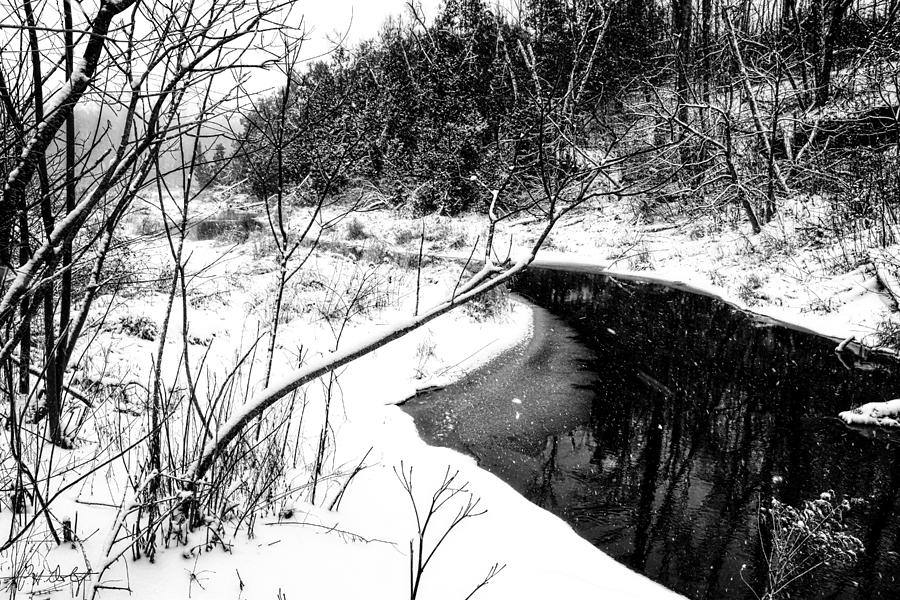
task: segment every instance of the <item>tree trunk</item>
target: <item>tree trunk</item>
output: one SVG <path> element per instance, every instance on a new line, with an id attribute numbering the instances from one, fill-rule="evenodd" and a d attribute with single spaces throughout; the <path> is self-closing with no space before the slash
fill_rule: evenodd
<path id="1" fill-rule="evenodd" d="M 712 59 L 711 61 L 712 47 L 711 43 L 712 37 L 713 11 L 712 0 L 701 0 L 702 21 L 701 26 L 702 62 L 703 92 L 704 102 L 708 104 L 710 100 L 712 75 Z"/>
<path id="2" fill-rule="evenodd" d="M 673 0 L 672 9 L 672 29 L 675 40 L 675 63 L 677 74 L 676 94 L 679 105 L 678 112 L 679 119 L 686 123 L 688 122 L 688 109 L 685 105 L 688 100 L 689 89 L 688 70 L 690 63 L 692 24 L 692 0 Z"/>
<path id="3" fill-rule="evenodd" d="M 62 250 L 62 273 L 60 293 L 60 311 L 59 340 L 56 359 L 58 394 L 62 398 L 65 370 L 68 360 L 67 352 L 72 302 L 72 239 L 65 239 Z M 66 216 L 74 210 L 76 201 L 75 176 L 75 114 L 71 112 L 66 116 L 65 127 L 65 212 Z M 65 59 L 65 75 L 67 80 L 72 77 L 74 64 L 74 45 L 71 0 L 63 0 Z"/>
<path id="4" fill-rule="evenodd" d="M 781 25 L 782 34 L 790 30 L 794 19 L 793 15 L 796 8 L 796 0 L 783 0 L 780 27 Z"/>
<path id="5" fill-rule="evenodd" d="M 844 17 L 850 4 L 850 0 L 820 0 L 826 3 L 819 7 L 819 36 L 822 41 L 818 44 L 817 67 L 815 75 L 816 83 L 814 106 L 819 107 L 825 106 L 831 98 L 832 74 L 834 66 L 834 55 L 835 47 L 840 36 Z"/>
<path id="6" fill-rule="evenodd" d="M 20 345 L 19 388 L 19 393 L 26 397 L 30 391 L 30 380 L 29 367 L 31 363 L 31 309 L 30 305 L 31 299 L 25 295 L 20 302 L 20 317 L 23 321 Z M 31 256 L 29 240 L 29 233 L 27 207 L 23 201 L 20 208 L 19 221 L 20 238 L 19 253 L 19 265 L 23 266 L 27 264 Z"/>
<path id="7" fill-rule="evenodd" d="M 43 298 L 44 348 L 43 356 L 45 376 L 45 406 L 47 411 L 49 424 L 49 436 L 52 443 L 59 444 L 63 442 L 61 427 L 61 408 L 60 390 L 58 384 L 54 296 L 53 269 L 49 269 L 44 285 Z M 43 79 L 41 67 L 41 52 L 37 35 L 37 25 L 30 0 L 24 0 L 23 5 L 26 22 L 29 29 L 29 52 L 32 64 L 34 118 L 37 123 L 44 123 Z M 53 207 L 45 153 L 39 153 L 34 158 L 39 180 L 40 210 L 46 236 L 50 239 L 54 226 Z"/>

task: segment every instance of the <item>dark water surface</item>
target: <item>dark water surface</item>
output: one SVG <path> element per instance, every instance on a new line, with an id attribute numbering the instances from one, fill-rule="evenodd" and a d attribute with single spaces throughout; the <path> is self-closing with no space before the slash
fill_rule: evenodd
<path id="1" fill-rule="evenodd" d="M 739 574 L 762 592 L 765 567 L 757 524 L 757 506 L 774 496 L 794 506 L 827 490 L 868 500 L 849 523 L 867 550 L 854 567 L 842 569 L 825 566 L 791 586 L 791 598 L 900 599 L 900 444 L 882 434 L 872 438 L 844 426 L 834 416 L 855 404 L 900 396 L 895 365 L 888 363 L 873 370 L 847 370 L 837 358 L 829 340 L 763 324 L 712 299 L 652 285 L 617 282 L 598 274 L 531 268 L 515 284 L 516 291 L 537 303 L 535 338 L 453 386 L 413 400 L 405 405 L 426 441 L 467 452 L 530 499 L 570 523 L 577 532 L 616 559 L 690 598 L 756 598 Z"/>

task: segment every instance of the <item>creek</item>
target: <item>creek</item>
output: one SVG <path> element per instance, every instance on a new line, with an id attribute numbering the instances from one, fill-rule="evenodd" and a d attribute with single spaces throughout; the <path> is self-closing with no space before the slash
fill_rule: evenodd
<path id="1" fill-rule="evenodd" d="M 765 589 L 767 519 L 758 512 L 775 498 L 795 507 L 830 490 L 837 497 L 865 500 L 844 518 L 849 531 L 863 542 L 865 550 L 851 566 L 824 565 L 790 585 L 790 598 L 900 598 L 900 441 L 886 432 L 851 430 L 836 418 L 838 412 L 862 403 L 898 396 L 897 365 L 888 359 L 875 359 L 850 369 L 836 356 L 832 340 L 767 323 L 714 299 L 660 285 L 617 280 L 591 270 L 531 267 L 516 279 L 512 290 L 534 304 L 534 336 L 453 385 L 412 399 L 404 405 L 427 443 L 455 448 L 474 457 L 481 467 L 499 476 L 536 504 L 564 519 L 582 536 L 614 558 L 671 589 L 695 599 L 753 599 Z"/>

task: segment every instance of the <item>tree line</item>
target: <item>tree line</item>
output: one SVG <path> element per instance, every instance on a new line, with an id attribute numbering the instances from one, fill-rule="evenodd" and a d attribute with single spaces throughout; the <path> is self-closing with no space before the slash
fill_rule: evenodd
<path id="1" fill-rule="evenodd" d="M 330 59 L 305 67 L 283 88 L 246 115 L 234 138 L 234 180 L 246 178 L 250 189 L 261 198 L 272 192 L 276 150 L 260 134 L 261 124 L 274 122 L 277 105 L 285 99 L 282 184 L 319 186 L 335 140 L 355 140 L 354 156 L 334 185 L 334 191 L 370 186 L 387 205 L 452 214 L 485 206 L 489 199 L 474 177 L 495 189 L 514 155 L 530 152 L 528 134 L 511 143 L 509 133 L 523 134 L 522 122 L 534 116 L 533 81 L 550 97 L 567 99 L 558 108 L 568 130 L 564 151 L 574 155 L 592 147 L 616 145 L 612 155 L 620 157 L 642 148 L 641 163 L 650 163 L 646 152 L 662 156 L 645 176 L 644 188 L 704 197 L 721 193 L 724 179 L 728 204 L 740 207 L 755 230 L 773 215 L 780 195 L 827 184 L 827 165 L 837 157 L 816 151 L 830 139 L 833 146 L 857 134 L 883 144 L 896 138 L 895 56 L 898 38 L 897 2 L 833 0 L 735 2 L 684 0 L 660 3 L 649 0 L 527 0 L 508 10 L 481 0 L 449 0 L 429 21 L 413 3 L 405 16 L 387 21 L 377 36 L 351 49 L 339 48 Z M 572 75 L 590 73 L 571 91 Z M 829 109 L 848 121 L 857 120 L 856 126 L 828 116 Z"/>

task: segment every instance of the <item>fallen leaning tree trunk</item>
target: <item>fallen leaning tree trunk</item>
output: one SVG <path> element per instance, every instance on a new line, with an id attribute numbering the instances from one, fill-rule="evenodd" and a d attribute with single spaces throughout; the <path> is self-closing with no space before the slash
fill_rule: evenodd
<path id="1" fill-rule="evenodd" d="M 321 360 L 296 370 L 259 392 L 218 430 L 217 436 L 206 443 L 200 457 L 192 466 L 185 479 L 191 482 L 201 480 L 214 464 L 216 459 L 250 422 L 278 401 L 304 385 L 382 347 L 387 344 L 402 337 L 438 317 L 462 305 L 509 280 L 533 262 L 538 249 L 557 219 L 554 219 L 528 255 L 510 266 L 504 267 L 488 264 L 477 273 L 451 297 L 422 314 L 397 323 L 387 332 L 376 337 L 367 339 L 338 351 Z"/>
<path id="2" fill-rule="evenodd" d="M 489 221 L 488 249 L 484 266 L 464 283 L 456 288 L 447 299 L 424 312 L 397 323 L 388 331 L 372 338 L 366 339 L 337 351 L 327 357 L 292 372 L 282 379 L 260 391 L 236 413 L 216 432 L 216 436 L 205 443 L 199 459 L 186 472 L 183 479 L 188 482 L 189 491 L 194 491 L 196 482 L 202 479 L 215 463 L 216 459 L 243 430 L 250 423 L 278 401 L 308 383 L 382 347 L 511 279 L 534 261 L 538 252 L 560 219 L 594 195 L 589 189 L 596 179 L 596 172 L 591 178 L 587 178 L 573 202 L 559 209 L 557 195 L 551 195 L 550 204 L 546 213 L 546 224 L 526 255 L 511 265 L 508 261 L 498 264 L 490 260 L 491 239 L 498 222 L 508 217 L 497 218 L 495 214 L 496 193 L 488 211 Z"/>

